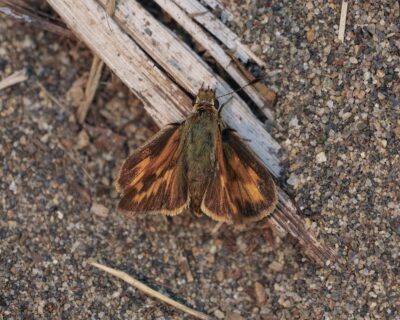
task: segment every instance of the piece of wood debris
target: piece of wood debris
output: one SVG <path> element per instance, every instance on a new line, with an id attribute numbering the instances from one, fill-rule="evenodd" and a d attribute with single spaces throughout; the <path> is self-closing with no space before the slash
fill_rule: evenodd
<path id="1" fill-rule="evenodd" d="M 133 0 L 118 0 L 113 19 L 103 19 L 108 14 L 93 0 L 47 0 L 55 9 L 77 33 L 95 52 L 134 92 L 144 103 L 147 111 L 160 126 L 182 120 L 192 107 L 191 99 L 177 86 L 173 84 L 147 56 L 151 56 L 156 62 L 184 88 L 194 96 L 204 82 L 217 89 L 217 96 L 233 91 L 226 82 L 214 74 L 210 68 L 179 39 L 161 24 L 138 3 Z M 247 105 L 234 93 L 232 98 L 222 112 L 222 116 L 228 125 L 237 131 L 248 143 L 253 150 L 267 166 L 273 175 L 279 176 L 281 169 L 277 155 L 281 146 L 275 141 L 249 109 Z M 130 39 L 122 30 L 126 31 L 134 40 Z M 107 0 L 99 0 L 104 6 Z"/>
<path id="2" fill-rule="evenodd" d="M 106 9 L 107 13 L 111 16 L 113 16 L 114 12 L 115 12 L 116 2 L 118 0 L 107 0 Z"/>
<path id="3" fill-rule="evenodd" d="M 5 78 L 1 80 L 0 81 L 0 90 L 2 90 L 9 87 L 25 81 L 29 78 L 28 77 L 26 69 L 22 69 L 22 70 L 17 71 Z"/>
<path id="4" fill-rule="evenodd" d="M 136 279 L 132 277 L 126 273 L 89 260 L 89 264 L 112 275 L 121 279 L 146 294 L 161 301 L 170 305 L 198 319 L 211 320 L 211 317 L 204 313 L 197 311 L 182 304 L 158 292 Z"/>
<path id="5" fill-rule="evenodd" d="M 182 251 L 179 256 L 179 262 L 180 268 L 182 273 L 184 273 L 188 282 L 188 283 L 192 283 L 194 280 L 193 276 L 191 272 L 189 264 L 186 257 Z"/>
<path id="6" fill-rule="evenodd" d="M 160 127 L 183 118 L 190 108 L 191 100 L 175 85 L 161 71 L 138 46 L 116 23 L 113 19 L 104 19 L 107 15 L 106 11 L 95 1 L 91 0 L 84 1 L 64 0 L 48 0 L 49 4 L 56 10 L 65 21 L 76 33 L 108 66 L 143 102 L 146 110 Z"/>
<path id="7" fill-rule="evenodd" d="M 346 24 L 346 20 L 348 5 L 348 1 L 344 0 L 342 2 L 340 18 L 338 34 L 338 38 L 342 43 L 344 42 L 345 28 Z"/>
<path id="8" fill-rule="evenodd" d="M 232 21 L 234 18 L 233 14 L 230 11 L 226 10 L 226 5 L 222 3 L 217 0 L 202 0 L 202 3 L 207 6 L 213 10 L 217 11 L 221 16 L 221 20 L 226 21 Z M 230 0 L 223 0 L 225 3 Z"/>
<path id="9" fill-rule="evenodd" d="M 310 257 L 321 266 L 328 266 L 333 264 L 337 260 L 337 256 L 333 249 L 321 242 L 317 240 L 310 230 L 307 229 L 305 223 L 297 211 L 297 209 L 292 201 L 288 197 L 288 196 L 277 187 L 279 200 L 277 207 L 273 213 L 269 216 L 269 220 L 276 230 L 282 235 L 288 233 L 300 242 L 309 257 Z"/>

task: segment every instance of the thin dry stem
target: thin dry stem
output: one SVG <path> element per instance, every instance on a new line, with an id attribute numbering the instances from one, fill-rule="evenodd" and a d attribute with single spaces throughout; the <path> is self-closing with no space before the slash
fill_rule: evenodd
<path id="1" fill-rule="evenodd" d="M 342 2 L 340 18 L 338 34 L 338 38 L 343 44 L 344 40 L 345 30 L 346 22 L 347 10 L 348 6 L 348 2 L 344 0 Z"/>
<path id="2" fill-rule="evenodd" d="M 77 117 L 79 124 L 83 124 L 84 122 L 98 87 L 102 72 L 104 63 L 98 56 L 94 56 L 92 62 L 91 68 L 88 80 L 86 85 L 85 92 L 85 97 L 79 107 L 77 111 Z"/>
<path id="3" fill-rule="evenodd" d="M 4 89 L 8 87 L 12 86 L 25 81 L 28 79 L 28 76 L 25 69 L 24 69 L 17 71 L 5 78 L 0 81 L 0 90 Z"/>
<path id="4" fill-rule="evenodd" d="M 149 287 L 143 283 L 124 272 L 103 265 L 96 262 L 90 261 L 89 263 L 93 266 L 121 279 L 141 291 L 150 296 L 170 305 L 178 309 L 199 319 L 211 320 L 211 317 L 204 313 L 197 311 L 186 306 L 160 293 Z"/>

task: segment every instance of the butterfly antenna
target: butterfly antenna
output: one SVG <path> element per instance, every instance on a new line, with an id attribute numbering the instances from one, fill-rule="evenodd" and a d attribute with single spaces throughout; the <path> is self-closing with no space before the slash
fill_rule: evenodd
<path id="1" fill-rule="evenodd" d="M 222 110 L 225 105 L 232 100 L 233 96 L 232 96 L 222 104 L 221 105 L 218 109 L 218 115 L 220 115 Z"/>
<path id="2" fill-rule="evenodd" d="M 256 78 L 245 85 L 236 90 L 230 92 L 217 97 L 215 98 L 218 99 L 222 97 L 236 93 L 244 89 L 244 88 L 254 84 L 262 80 L 264 78 Z"/>
<path id="3" fill-rule="evenodd" d="M 264 78 L 258 78 L 254 79 L 245 85 L 236 90 L 230 92 L 226 94 L 216 97 L 216 99 L 218 99 L 225 96 L 230 95 L 231 95 L 238 92 L 242 90 L 246 87 L 258 82 L 262 80 Z M 221 105 L 218 110 L 218 111 L 219 116 L 221 112 L 223 107 L 234 97 L 231 97 Z"/>

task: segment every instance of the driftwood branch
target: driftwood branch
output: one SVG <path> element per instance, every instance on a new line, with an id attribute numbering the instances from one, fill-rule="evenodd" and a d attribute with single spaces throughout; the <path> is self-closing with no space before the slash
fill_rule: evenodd
<path id="1" fill-rule="evenodd" d="M 57 11 L 67 24 L 108 66 L 144 103 L 146 110 L 160 126 L 183 119 L 191 108 L 191 99 L 179 88 L 181 87 L 194 96 L 203 83 L 216 88 L 218 96 L 233 90 L 207 66 L 204 61 L 168 29 L 162 25 L 139 4 L 134 0 L 118 0 L 113 17 L 109 16 L 103 8 L 106 4 L 107 0 L 48 0 L 51 6 Z M 281 148 L 249 110 L 247 106 L 235 93 L 222 113 L 224 119 L 230 127 L 236 129 L 243 138 L 249 141 L 249 146 L 260 158 L 274 176 L 279 177 L 280 169 L 277 153 Z M 304 223 L 298 214 L 296 208 L 286 194 L 279 188 L 279 205 L 270 222 L 279 230 L 287 232 L 300 241 L 305 248 L 308 255 L 321 264 L 335 260 L 333 251 L 317 241 L 315 237 L 306 230 Z M 173 83 L 166 74 L 173 77 L 180 87 Z"/>

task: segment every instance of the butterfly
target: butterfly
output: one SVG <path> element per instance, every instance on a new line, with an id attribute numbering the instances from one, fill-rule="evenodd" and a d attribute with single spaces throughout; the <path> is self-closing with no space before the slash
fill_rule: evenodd
<path id="1" fill-rule="evenodd" d="M 214 90 L 202 87 L 197 94 L 192 111 L 184 121 L 167 125 L 125 160 L 119 172 L 116 184 L 117 191 L 123 194 L 117 209 L 129 216 L 148 213 L 159 213 L 167 215 L 177 215 L 188 209 L 197 215 L 204 214 L 217 221 L 240 224 L 250 221 L 257 221 L 269 215 L 276 207 L 278 198 L 274 181 L 270 173 L 240 138 L 235 130 L 229 128 L 219 115 L 223 105 L 220 107 Z"/>

